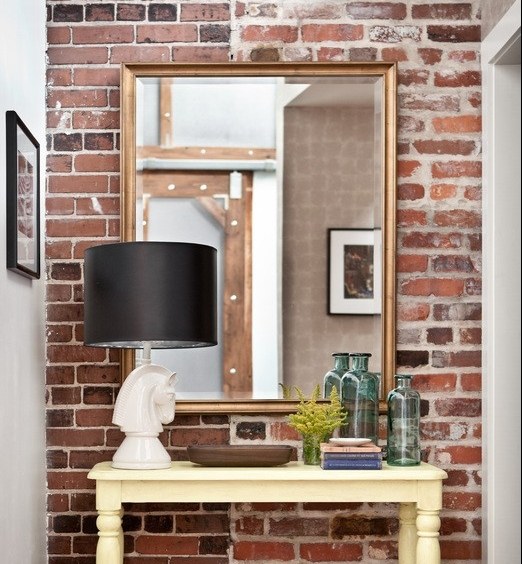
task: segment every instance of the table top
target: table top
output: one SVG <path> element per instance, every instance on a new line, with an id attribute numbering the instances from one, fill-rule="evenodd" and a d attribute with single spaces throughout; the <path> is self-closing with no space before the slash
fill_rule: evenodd
<path id="1" fill-rule="evenodd" d="M 336 481 L 340 480 L 353 481 L 419 481 L 442 480 L 447 478 L 447 473 L 441 469 L 425 463 L 415 466 L 406 467 L 388 466 L 384 461 L 382 470 L 323 470 L 320 466 L 312 465 L 305 465 L 301 462 L 291 462 L 281 466 L 271 467 L 207 467 L 198 465 L 191 462 L 172 462 L 171 467 L 167 469 L 143 470 L 130 470 L 113 468 L 110 461 L 96 464 L 88 474 L 88 478 L 96 480 L 113 481 L 189 481 L 193 482 L 224 481 L 304 481 Z"/>

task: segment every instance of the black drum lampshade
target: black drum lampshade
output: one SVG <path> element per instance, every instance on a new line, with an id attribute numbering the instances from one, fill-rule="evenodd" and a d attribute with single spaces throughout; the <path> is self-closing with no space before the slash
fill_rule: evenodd
<path id="1" fill-rule="evenodd" d="M 206 245 L 177 242 L 128 242 L 102 245 L 86 249 L 84 268 L 84 344 L 90 346 L 124 348 L 144 348 L 146 344 L 153 348 L 179 348 L 212 346 L 217 344 L 217 292 L 216 249 Z"/>

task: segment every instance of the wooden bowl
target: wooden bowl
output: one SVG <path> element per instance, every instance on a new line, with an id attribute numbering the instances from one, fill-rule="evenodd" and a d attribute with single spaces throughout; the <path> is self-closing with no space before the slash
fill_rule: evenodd
<path id="1" fill-rule="evenodd" d="M 285 445 L 196 445 L 187 447 L 188 460 L 194 463 L 205 466 L 236 467 L 256 467 L 277 466 L 285 464 L 289 462 L 292 454 L 293 447 Z"/>

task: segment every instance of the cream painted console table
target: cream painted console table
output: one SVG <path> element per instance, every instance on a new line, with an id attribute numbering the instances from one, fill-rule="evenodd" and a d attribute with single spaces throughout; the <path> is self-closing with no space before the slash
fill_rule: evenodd
<path id="1" fill-rule="evenodd" d="M 169 470 L 124 470 L 112 468 L 110 461 L 96 464 L 89 474 L 89 478 L 96 480 L 96 505 L 98 513 L 97 524 L 99 531 L 96 559 L 97 564 L 119 564 L 123 562 L 122 502 L 311 502 L 399 502 L 399 564 L 440 564 L 439 532 L 440 524 L 439 513 L 442 507 L 442 480 L 448 476 L 444 471 L 428 464 L 405 468 L 383 466 L 383 470 L 323 470 L 317 466 L 306 466 L 297 462 L 278 467 L 258 468 L 222 468 L 197 466 L 189 462 L 175 462 Z"/>

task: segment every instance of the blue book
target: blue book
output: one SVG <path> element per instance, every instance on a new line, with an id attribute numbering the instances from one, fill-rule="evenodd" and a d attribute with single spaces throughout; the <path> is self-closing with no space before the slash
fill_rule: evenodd
<path id="1" fill-rule="evenodd" d="M 354 469 L 382 469 L 382 462 L 380 459 L 376 460 L 367 459 L 353 460 L 331 459 L 323 459 L 321 462 L 321 468 L 326 470 L 329 469 L 347 469 L 345 470 Z"/>

